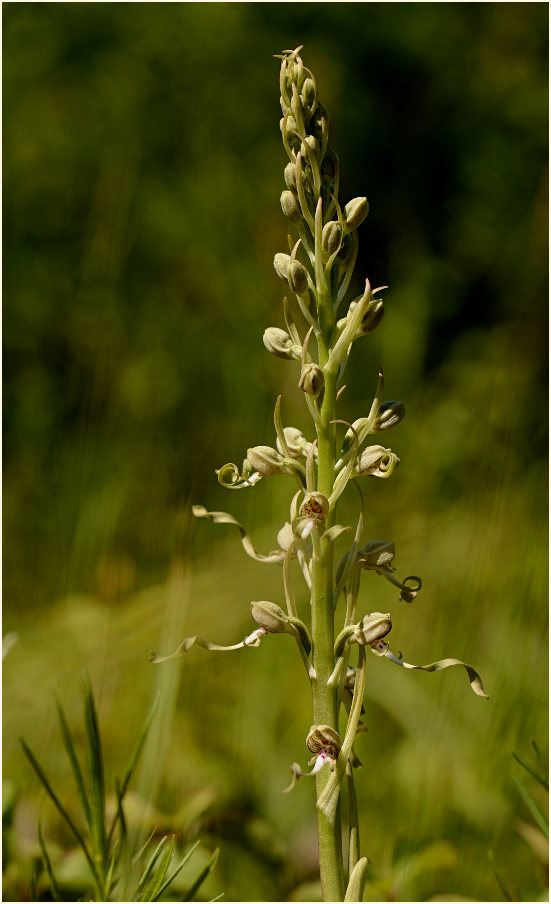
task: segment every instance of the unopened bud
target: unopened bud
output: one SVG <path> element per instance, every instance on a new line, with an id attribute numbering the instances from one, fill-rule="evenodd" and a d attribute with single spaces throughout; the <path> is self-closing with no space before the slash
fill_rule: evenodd
<path id="1" fill-rule="evenodd" d="M 384 402 L 380 405 L 377 417 L 373 426 L 374 432 L 381 432 L 391 428 L 399 423 L 405 417 L 405 409 L 403 403 L 399 401 Z"/>
<path id="2" fill-rule="evenodd" d="M 247 449 L 247 458 L 253 469 L 259 473 L 264 477 L 277 475 L 286 473 L 286 467 L 283 458 L 278 451 L 270 447 L 261 445 Z"/>
<path id="3" fill-rule="evenodd" d="M 309 106 L 313 103 L 315 96 L 315 84 L 312 78 L 307 77 L 304 82 L 301 89 L 301 96 L 303 104 Z"/>
<path id="4" fill-rule="evenodd" d="M 313 492 L 307 494 L 300 508 L 300 516 L 317 521 L 325 521 L 329 510 L 329 502 L 327 498 L 324 494 L 317 492 Z"/>
<path id="5" fill-rule="evenodd" d="M 289 621 L 288 617 L 282 608 L 278 605 L 272 602 L 266 601 L 252 601 L 250 607 L 251 615 L 254 621 L 268 632 L 273 634 L 286 633 L 294 633 Z"/>
<path id="6" fill-rule="evenodd" d="M 301 146 L 301 153 L 302 157 L 307 159 L 309 155 L 308 152 L 308 147 L 314 155 L 319 161 L 320 152 L 319 144 L 316 138 L 312 135 L 308 135 L 303 140 Z"/>
<path id="7" fill-rule="evenodd" d="M 302 369 L 298 387 L 304 392 L 316 398 L 323 389 L 325 380 L 322 369 L 314 363 L 310 363 L 305 365 Z"/>
<path id="8" fill-rule="evenodd" d="M 274 257 L 274 267 L 278 276 L 282 279 L 287 279 L 288 277 L 289 266 L 291 262 L 291 258 L 290 255 L 283 253 L 277 253 Z"/>
<path id="9" fill-rule="evenodd" d="M 263 342 L 267 350 L 276 356 L 281 358 L 288 359 L 295 357 L 293 350 L 293 343 L 287 332 L 279 328 L 273 327 L 268 327 L 263 334 Z"/>
<path id="10" fill-rule="evenodd" d="M 369 333 L 377 327 L 381 321 L 384 315 L 384 304 L 382 299 L 371 299 L 366 308 L 358 329 L 358 333 L 363 335 Z M 358 302 L 352 301 L 349 307 L 349 314 L 353 311 Z"/>
<path id="11" fill-rule="evenodd" d="M 299 429 L 292 427 L 285 427 L 283 430 L 289 453 L 292 458 L 301 458 L 307 452 L 311 445 L 305 438 Z M 278 438 L 277 441 L 277 447 L 281 454 L 286 454 Z"/>
<path id="12" fill-rule="evenodd" d="M 371 645 L 381 640 L 390 632 L 392 625 L 390 614 L 386 614 L 375 612 L 363 617 L 355 627 L 353 636 L 357 643 L 361 645 Z"/>
<path id="13" fill-rule="evenodd" d="M 284 177 L 285 183 L 287 187 L 295 196 L 298 192 L 296 180 L 296 167 L 294 163 L 289 162 L 284 170 Z"/>
<path id="14" fill-rule="evenodd" d="M 358 228 L 367 216 L 369 209 L 369 205 L 367 199 L 364 197 L 353 198 L 345 207 L 344 212 L 344 219 L 348 231 L 352 231 Z"/>
<path id="15" fill-rule="evenodd" d="M 340 248 L 342 231 L 339 224 L 335 221 L 330 221 L 324 225 L 322 233 L 322 249 L 326 256 L 328 257 Z"/>
<path id="16" fill-rule="evenodd" d="M 338 158 L 335 152 L 330 149 L 329 148 L 323 158 L 320 169 L 322 183 L 331 190 L 334 186 L 338 169 Z"/>
<path id="17" fill-rule="evenodd" d="M 290 287 L 296 295 L 301 296 L 307 292 L 308 286 L 308 274 L 306 269 L 298 260 L 294 260 L 289 264 L 288 275 L 288 279 Z"/>
<path id="18" fill-rule="evenodd" d="M 365 449 L 357 459 L 355 465 L 357 473 L 362 476 L 375 476 L 385 478 L 390 476 L 399 463 L 399 457 L 390 449 L 386 449 L 379 445 L 373 445 Z"/>
<path id="19" fill-rule="evenodd" d="M 351 259 L 354 252 L 354 244 L 352 238 L 349 234 L 346 234 L 342 241 L 340 250 L 338 254 L 338 259 L 343 267 L 347 267 Z"/>
<path id="20" fill-rule="evenodd" d="M 281 195 L 280 201 L 282 210 L 285 216 L 293 223 L 298 223 L 303 219 L 301 210 L 292 191 L 286 190 Z"/>
<path id="21" fill-rule="evenodd" d="M 367 569 L 372 569 L 383 568 L 390 565 L 395 556 L 395 547 L 394 543 L 386 541 L 371 541 L 359 550 L 358 555 L 358 561 L 362 568 Z"/>
<path id="22" fill-rule="evenodd" d="M 331 758 L 336 760 L 341 748 L 341 739 L 339 733 L 334 729 L 327 725 L 315 725 L 311 727 L 306 740 L 306 747 L 314 754 L 327 753 Z"/>

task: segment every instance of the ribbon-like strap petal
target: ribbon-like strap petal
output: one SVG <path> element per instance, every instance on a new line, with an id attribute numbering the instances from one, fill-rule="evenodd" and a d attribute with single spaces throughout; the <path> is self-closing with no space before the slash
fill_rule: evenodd
<path id="1" fill-rule="evenodd" d="M 200 518 L 207 518 L 216 524 L 232 524 L 238 529 L 241 535 L 243 548 L 248 555 L 255 560 L 262 563 L 282 563 L 285 557 L 285 550 L 278 550 L 266 555 L 257 553 L 247 532 L 243 526 L 230 514 L 216 511 L 212 512 L 208 512 L 203 506 L 195 505 L 192 509 L 194 516 Z"/>
<path id="2" fill-rule="evenodd" d="M 490 699 L 485 690 L 481 678 L 473 667 L 460 660 L 453 658 L 448 658 L 422 666 L 417 666 L 406 662 L 393 654 L 388 649 L 382 654 L 387 658 L 406 669 L 421 670 L 432 672 L 443 670 L 452 666 L 458 665 L 462 666 L 466 669 L 471 687 L 474 693 L 486 699 Z M 378 653 L 377 648 L 372 651 Z"/>

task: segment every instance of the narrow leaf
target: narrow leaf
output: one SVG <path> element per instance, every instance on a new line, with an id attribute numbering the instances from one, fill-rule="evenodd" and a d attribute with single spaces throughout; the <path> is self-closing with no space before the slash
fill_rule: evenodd
<path id="1" fill-rule="evenodd" d="M 164 836 L 158 844 L 150 858 L 140 879 L 137 887 L 134 900 L 138 901 L 142 899 L 142 894 L 151 873 L 168 840 L 168 836 Z"/>
<path id="2" fill-rule="evenodd" d="M 30 748 L 23 739 L 20 739 L 23 750 L 55 806 L 67 824 L 79 845 L 83 851 L 96 881 L 98 881 L 96 868 L 84 839 L 74 823 L 72 819 L 54 791 L 47 777 L 35 756 Z"/>
<path id="3" fill-rule="evenodd" d="M 57 698 L 56 703 L 63 742 L 70 762 L 82 807 L 87 824 L 91 831 L 91 814 L 90 805 L 84 784 L 82 772 L 78 759 L 70 731 L 62 708 Z"/>
<path id="4" fill-rule="evenodd" d="M 182 901 L 192 901 L 205 880 L 215 867 L 219 856 L 220 850 L 218 847 L 213 853 L 209 861 L 186 894 L 182 899 Z"/>
<path id="5" fill-rule="evenodd" d="M 367 857 L 362 857 L 356 864 L 351 874 L 344 900 L 346 902 L 361 902 L 363 899 L 363 893 L 365 885 L 367 868 L 369 862 Z"/>
<path id="6" fill-rule="evenodd" d="M 493 850 L 488 850 L 488 856 L 493 873 L 503 895 L 507 901 L 512 902 L 513 898 L 510 892 L 498 873 L 496 865 Z"/>
<path id="7" fill-rule="evenodd" d="M 199 845 L 199 840 L 192 847 L 184 856 L 178 867 L 173 871 L 159 890 L 155 897 L 151 900 L 159 900 L 166 889 L 171 885 L 173 881 L 183 868 Z"/>
<path id="8" fill-rule="evenodd" d="M 55 876 L 52 865 L 44 840 L 41 822 L 39 819 L 38 826 L 38 838 L 42 856 L 50 881 L 53 899 L 56 901 L 63 901 L 60 889 Z"/>
<path id="9" fill-rule="evenodd" d="M 515 775 L 515 780 L 518 787 L 524 800 L 531 812 L 537 824 L 545 836 L 548 841 L 549 839 L 549 823 L 539 806 L 519 778 Z"/>
<path id="10" fill-rule="evenodd" d="M 90 830 L 93 848 L 97 860 L 105 866 L 107 859 L 105 841 L 105 794 L 103 760 L 99 727 L 95 702 L 91 686 L 87 683 L 84 688 L 84 709 L 89 779 L 90 787 L 90 803 L 91 817 Z"/>
<path id="11" fill-rule="evenodd" d="M 512 754 L 515 760 L 530 774 L 548 791 L 549 789 L 549 785 L 547 777 L 545 775 L 541 774 L 532 767 L 526 763 L 514 752 Z"/>
<path id="12" fill-rule="evenodd" d="M 155 901 L 160 890 L 163 885 L 165 878 L 173 856 L 174 846 L 174 835 L 163 849 L 154 867 L 151 871 L 142 893 L 141 898 L 145 901 Z"/>

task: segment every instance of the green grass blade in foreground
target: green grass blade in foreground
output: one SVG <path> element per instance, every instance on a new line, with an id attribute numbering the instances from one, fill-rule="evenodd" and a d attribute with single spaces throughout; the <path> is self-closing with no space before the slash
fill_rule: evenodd
<path id="1" fill-rule="evenodd" d="M 140 899 L 144 901 L 155 901 L 163 885 L 166 875 L 168 869 L 172 860 L 174 849 L 174 836 L 172 836 L 169 843 L 165 845 L 154 867 L 150 872 L 147 881 L 144 885 L 141 892 Z M 165 836 L 164 843 L 167 840 Z"/>
<path id="2" fill-rule="evenodd" d="M 549 823 L 539 806 L 519 778 L 515 775 L 515 780 L 518 787 L 524 800 L 531 812 L 538 826 L 544 834 L 546 839 L 549 840 Z"/>
<path id="3" fill-rule="evenodd" d="M 84 815 L 90 831 L 91 831 L 91 813 L 90 804 L 85 787 L 81 768 L 79 763 L 71 734 L 62 708 L 57 698 L 56 703 L 63 742 L 70 762 L 82 807 Z"/>
<path id="4" fill-rule="evenodd" d="M 50 882 L 53 900 L 58 901 L 62 901 L 61 892 L 54 873 L 53 868 L 45 843 L 43 835 L 41 822 L 39 819 L 38 826 L 38 836 L 39 844 L 42 856 Z"/>
<path id="5" fill-rule="evenodd" d="M 94 697 L 90 684 L 86 683 L 84 690 L 84 709 L 89 780 L 91 817 L 90 830 L 93 854 L 103 885 L 108 857 L 105 833 L 105 792 L 103 762 L 100 733 Z"/>
<path id="6" fill-rule="evenodd" d="M 542 769 L 541 774 L 532 767 L 526 763 L 514 752 L 512 753 L 514 759 L 548 791 L 549 789 L 549 785 L 547 777 L 545 776 L 543 768 Z M 538 764 L 541 768 L 542 765 L 538 757 Z"/>
<path id="7" fill-rule="evenodd" d="M 213 853 L 209 861 L 196 880 L 182 899 L 182 901 L 192 901 L 205 880 L 215 867 L 219 856 L 220 850 L 218 847 Z"/>
<path id="8" fill-rule="evenodd" d="M 107 846 L 111 841 L 116 827 L 117 821 L 121 820 L 121 829 L 126 834 L 126 826 L 123 827 L 124 817 L 122 807 L 122 803 L 130 782 L 138 764 L 144 745 L 152 723 L 158 709 L 159 696 L 157 696 L 154 701 L 150 712 L 146 718 L 131 755 L 129 764 L 121 783 L 117 788 L 117 808 L 110 827 L 107 838 Z"/>
<path id="9" fill-rule="evenodd" d="M 178 867 L 176 868 L 164 883 L 157 893 L 155 897 L 150 900 L 154 901 L 159 900 L 164 891 L 171 885 L 173 881 L 188 861 L 195 850 L 196 850 L 200 843 L 198 840 L 184 856 Z"/>
<path id="10" fill-rule="evenodd" d="M 512 902 L 513 898 L 510 892 L 507 888 L 500 876 L 497 870 L 494 854 L 492 850 L 488 850 L 488 855 L 494 876 L 499 887 L 504 897 L 507 901 Z"/>
<path id="11" fill-rule="evenodd" d="M 35 756 L 30 748 L 22 738 L 21 744 L 26 755 L 48 794 L 61 815 L 67 824 L 79 845 L 82 849 L 88 862 L 95 880 L 97 883 L 98 879 L 96 868 L 85 841 L 69 814 L 55 793 L 47 777 Z"/>
<path id="12" fill-rule="evenodd" d="M 165 836 L 160 841 L 154 851 L 139 881 L 134 898 L 135 901 L 144 900 L 142 894 L 151 873 L 167 842 L 167 836 Z"/>

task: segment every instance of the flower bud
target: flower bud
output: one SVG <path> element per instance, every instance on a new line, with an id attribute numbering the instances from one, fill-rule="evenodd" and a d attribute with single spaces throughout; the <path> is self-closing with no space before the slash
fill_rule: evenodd
<path id="1" fill-rule="evenodd" d="M 283 430 L 289 453 L 292 458 L 301 458 L 307 452 L 311 445 L 305 438 L 299 429 L 292 427 L 286 427 Z M 278 438 L 276 442 L 278 449 L 283 456 L 285 452 L 282 447 Z"/>
<path id="2" fill-rule="evenodd" d="M 313 135 L 308 135 L 303 140 L 301 146 L 301 154 L 303 158 L 307 160 L 309 156 L 308 149 L 312 152 L 317 160 L 319 160 L 320 150 L 319 143 Z"/>
<path id="3" fill-rule="evenodd" d="M 322 237 L 322 249 L 326 256 L 328 257 L 340 248 L 342 231 L 339 224 L 335 221 L 330 221 L 323 226 Z"/>
<path id="4" fill-rule="evenodd" d="M 405 409 L 403 403 L 399 401 L 389 401 L 381 404 L 373 427 L 374 432 L 381 432 L 391 428 L 399 423 L 405 415 Z"/>
<path id="5" fill-rule="evenodd" d="M 289 162 L 284 170 L 284 178 L 287 189 L 291 191 L 294 195 L 298 195 L 298 191 L 296 179 L 296 167 L 294 163 Z"/>
<path id="6" fill-rule="evenodd" d="M 375 329 L 381 321 L 384 315 L 384 304 L 382 299 L 371 299 L 367 306 L 358 329 L 359 334 L 364 335 Z M 353 311 L 358 302 L 352 301 L 349 307 L 349 314 Z"/>
<path id="7" fill-rule="evenodd" d="M 273 327 L 268 327 L 263 334 L 263 342 L 267 350 L 279 358 L 290 359 L 294 357 L 293 348 L 293 344 L 291 339 L 287 332 L 279 328 Z"/>
<path id="8" fill-rule="evenodd" d="M 253 601 L 250 605 L 251 616 L 255 622 L 269 633 L 277 634 L 280 633 L 293 633 L 293 629 L 290 626 L 288 617 L 282 608 L 278 605 L 272 602 L 266 601 Z"/>
<path id="9" fill-rule="evenodd" d="M 315 96 L 315 83 L 312 78 L 307 77 L 304 82 L 301 89 L 301 97 L 303 105 L 309 106 L 313 103 Z"/>
<path id="10" fill-rule="evenodd" d="M 325 380 L 322 369 L 314 363 L 310 363 L 305 365 L 302 369 L 298 387 L 304 392 L 316 398 L 323 389 Z"/>
<path id="11" fill-rule="evenodd" d="M 358 561 L 362 568 L 367 569 L 375 569 L 389 566 L 395 555 L 395 547 L 394 543 L 385 541 L 371 541 L 361 548 L 358 553 Z"/>
<path id="12" fill-rule="evenodd" d="M 277 253 L 274 258 L 274 267 L 278 276 L 282 279 L 287 279 L 288 277 L 289 266 L 291 262 L 290 255 L 282 253 Z"/>
<path id="13" fill-rule="evenodd" d="M 300 516 L 317 521 L 325 521 L 329 510 L 329 502 L 327 498 L 324 494 L 317 492 L 313 492 L 307 494 L 300 508 Z"/>
<path id="14" fill-rule="evenodd" d="M 296 295 L 301 296 L 307 292 L 308 288 L 308 274 L 306 269 L 298 260 L 294 260 L 289 264 L 288 273 L 288 279 L 290 287 Z"/>
<path id="15" fill-rule="evenodd" d="M 336 760 L 341 748 L 341 739 L 339 733 L 334 729 L 327 725 L 315 725 L 311 727 L 306 740 L 306 745 L 313 754 L 327 753 L 331 758 Z"/>
<path id="16" fill-rule="evenodd" d="M 284 214 L 292 223 L 297 224 L 303 219 L 301 210 L 295 198 L 294 194 L 290 191 L 286 189 L 281 195 L 280 201 L 282 210 Z"/>
<path id="17" fill-rule="evenodd" d="M 345 207 L 344 212 L 344 219 L 348 231 L 352 231 L 358 228 L 367 216 L 369 209 L 369 205 L 367 199 L 364 197 L 353 198 Z"/>
<path id="18" fill-rule="evenodd" d="M 330 149 L 329 148 L 323 158 L 320 169 L 322 184 L 331 190 L 333 190 L 335 183 L 338 170 L 338 158 L 335 152 Z"/>
<path id="19" fill-rule="evenodd" d="M 274 449 L 270 447 L 261 445 L 247 449 L 247 457 L 253 469 L 259 473 L 264 477 L 282 474 L 287 472 L 283 457 Z"/>
<path id="20" fill-rule="evenodd" d="M 354 252 L 354 244 L 350 235 L 346 234 L 343 238 L 340 250 L 338 254 L 338 259 L 342 266 L 342 267 L 346 268 L 350 262 L 351 259 Z"/>
<path id="21" fill-rule="evenodd" d="M 362 476 L 374 476 L 386 478 L 390 476 L 399 463 L 399 457 L 390 449 L 386 449 L 379 445 L 374 445 L 366 448 L 362 454 L 357 458 L 355 466 L 357 473 Z"/>
<path id="22" fill-rule="evenodd" d="M 390 632 L 392 625 L 390 614 L 386 614 L 375 612 L 363 617 L 355 627 L 353 636 L 356 642 L 361 645 L 371 645 L 381 640 Z"/>
<path id="23" fill-rule="evenodd" d="M 293 115 L 289 114 L 285 120 L 284 116 L 280 121 L 280 128 L 283 134 L 284 130 L 288 139 L 295 136 L 294 135 L 297 131 L 297 124 L 295 119 Z"/>

